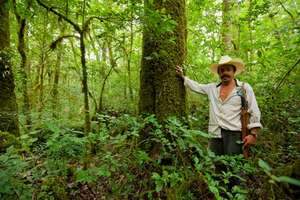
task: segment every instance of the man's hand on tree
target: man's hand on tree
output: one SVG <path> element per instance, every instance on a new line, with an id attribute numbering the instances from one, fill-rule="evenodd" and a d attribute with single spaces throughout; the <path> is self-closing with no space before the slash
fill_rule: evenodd
<path id="1" fill-rule="evenodd" d="M 179 66 L 177 64 L 176 69 L 176 73 L 179 77 L 184 78 L 183 71 L 183 69 Z"/>

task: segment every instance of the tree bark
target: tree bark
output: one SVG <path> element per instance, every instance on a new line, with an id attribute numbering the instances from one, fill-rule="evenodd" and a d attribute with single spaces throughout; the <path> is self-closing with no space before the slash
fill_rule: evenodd
<path id="1" fill-rule="evenodd" d="M 99 41 L 100 40 L 96 40 L 98 41 L 98 45 L 102 47 L 101 48 L 102 52 L 101 51 L 102 65 L 100 67 L 101 76 L 100 78 L 104 79 L 106 72 L 105 70 L 107 65 L 107 44 L 105 40 L 103 40 L 102 46 Z"/>
<path id="2" fill-rule="evenodd" d="M 130 43 L 129 52 L 127 52 L 127 67 L 128 79 L 129 95 L 131 101 L 133 101 L 133 90 L 132 86 L 131 69 L 131 60 L 133 45 L 134 32 L 133 31 L 133 14 L 131 10 L 131 14 L 130 29 L 130 35 L 129 40 L 130 38 Z"/>
<path id="3" fill-rule="evenodd" d="M 253 45 L 253 38 L 252 31 L 253 27 L 252 24 L 253 18 L 252 11 L 253 13 L 252 9 L 253 5 L 252 0 L 249 0 L 248 17 L 249 15 L 248 22 L 248 28 L 249 36 L 250 48 L 248 50 L 249 54 L 247 56 L 248 61 L 250 64 L 253 59 L 253 53 L 252 49 Z M 250 71 L 251 71 L 251 65 L 249 65 L 247 70 Z"/>
<path id="4" fill-rule="evenodd" d="M 63 53 L 62 43 L 58 43 L 57 50 L 56 62 L 54 72 L 54 78 L 53 87 L 51 92 L 52 96 L 52 114 L 53 118 L 58 119 L 59 117 L 60 112 L 59 105 L 59 87 L 60 73 L 61 61 Z M 64 34 L 65 27 L 63 25 L 62 28 L 60 23 L 58 23 L 58 25 L 60 28 L 61 35 L 65 35 Z"/>
<path id="5" fill-rule="evenodd" d="M 182 80 L 178 77 L 176 75 L 175 69 L 176 65 L 182 65 L 186 56 L 186 27 L 185 4 L 185 0 L 165 0 L 167 1 L 154 0 L 152 4 L 149 0 L 144 0 L 145 10 L 145 14 L 146 18 L 143 33 L 143 48 L 141 65 L 140 78 L 139 113 L 155 114 L 160 121 L 165 119 L 170 116 L 176 116 L 181 117 L 185 116 L 185 89 Z M 172 30 L 166 30 L 162 31 L 163 26 L 162 24 L 168 23 L 170 25 L 166 20 L 167 15 L 171 16 L 171 19 L 176 22 Z M 154 20 L 150 17 L 156 14 L 165 11 L 165 15 L 160 14 L 158 19 Z"/>
<path id="6" fill-rule="evenodd" d="M 84 96 L 84 104 L 85 122 L 85 133 L 87 133 L 91 131 L 91 127 L 90 116 L 89 111 L 90 113 L 89 105 L 88 88 L 88 84 L 87 79 L 88 79 L 86 63 L 85 55 L 86 49 L 85 51 L 84 34 L 83 32 L 80 32 L 80 48 L 81 56 L 82 74 L 82 84 Z"/>
<path id="7" fill-rule="evenodd" d="M 6 131 L 11 133 L 17 136 L 19 135 L 19 131 L 18 112 L 15 93 L 14 90 L 15 87 L 14 80 L 10 58 L 10 54 L 9 50 L 10 46 L 9 18 L 9 12 L 8 1 L 0 1 L 0 131 Z"/>
<path id="8" fill-rule="evenodd" d="M 114 57 L 111 43 L 110 38 L 108 42 L 107 42 L 109 58 L 110 65 L 111 67 L 109 71 L 106 75 L 103 80 L 103 82 L 100 93 L 99 102 L 98 111 L 96 112 L 101 113 L 99 112 L 103 111 L 103 98 L 104 94 L 105 86 L 109 77 L 116 66 L 117 65 L 115 60 Z M 106 61 L 106 58 L 105 59 Z"/>
<path id="9" fill-rule="evenodd" d="M 46 40 L 46 33 L 48 22 L 48 12 L 46 12 L 44 16 L 43 25 L 43 33 L 41 44 L 41 48 L 40 61 L 39 68 L 38 73 L 39 71 L 38 78 L 39 91 L 38 102 L 38 109 L 37 109 L 39 113 L 38 115 L 38 119 L 41 119 L 42 117 L 42 112 L 44 108 L 44 79 L 46 63 L 47 59 Z"/>
<path id="10" fill-rule="evenodd" d="M 222 34 L 223 48 L 224 54 L 231 54 L 233 50 L 232 40 L 231 27 L 231 18 L 230 14 L 231 8 L 231 0 L 223 0 L 222 15 Z"/>
<path id="11" fill-rule="evenodd" d="M 26 49 L 25 35 L 26 31 L 26 19 L 21 17 L 17 11 L 16 6 L 16 2 L 15 0 L 13 1 L 14 7 L 14 12 L 19 26 L 18 37 L 18 46 L 17 46 L 19 53 L 21 57 L 21 62 L 19 72 L 20 70 L 22 88 L 23 98 L 23 103 L 22 112 L 24 113 L 25 117 L 25 127 L 30 128 L 32 123 L 31 120 L 31 113 L 30 102 L 28 92 L 27 74 L 26 69 L 28 64 L 27 60 Z"/>

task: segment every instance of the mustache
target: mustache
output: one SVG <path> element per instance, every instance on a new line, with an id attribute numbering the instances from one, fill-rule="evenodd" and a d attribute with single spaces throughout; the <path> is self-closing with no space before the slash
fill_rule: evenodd
<path id="1" fill-rule="evenodd" d="M 225 74 L 220 77 L 222 78 L 226 77 L 230 78 L 230 76 Z"/>

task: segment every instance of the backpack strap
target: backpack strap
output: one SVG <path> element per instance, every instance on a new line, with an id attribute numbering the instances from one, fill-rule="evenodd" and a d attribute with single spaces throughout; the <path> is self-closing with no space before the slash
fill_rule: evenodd
<path id="1" fill-rule="evenodd" d="M 243 83 L 238 93 L 241 98 L 241 122 L 242 128 L 241 126 L 242 134 L 242 139 L 246 137 L 249 133 L 247 126 L 249 122 L 250 114 L 249 115 L 248 110 L 247 93 L 245 87 L 245 83 Z M 243 148 L 243 153 L 245 158 L 248 158 L 250 154 L 249 153 L 249 147 L 245 148 Z"/>
<path id="2" fill-rule="evenodd" d="M 248 110 L 247 94 L 245 87 L 245 83 L 243 81 L 242 86 L 239 87 L 238 94 L 241 98 L 241 108 L 247 110 Z"/>

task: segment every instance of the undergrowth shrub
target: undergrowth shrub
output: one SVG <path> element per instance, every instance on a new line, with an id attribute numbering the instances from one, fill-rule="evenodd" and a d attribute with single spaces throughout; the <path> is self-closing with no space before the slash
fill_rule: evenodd
<path id="1" fill-rule="evenodd" d="M 19 199 L 31 199 L 32 192 L 31 183 L 26 180 L 26 176 L 30 168 L 29 163 L 20 156 L 15 148 L 12 146 L 7 149 L 5 154 L 0 155 L 0 199 L 5 199 L 9 200 L 18 198 Z"/>
<path id="2" fill-rule="evenodd" d="M 52 123 L 44 124 L 46 135 L 42 141 L 39 135 L 35 130 L 20 137 L 21 147 L 10 147 L 0 157 L 0 197 L 7 199 L 18 197 L 22 199 L 246 199 L 253 194 L 251 180 L 260 176 L 260 180 L 268 181 L 272 178 L 275 172 L 266 171 L 266 168 L 258 167 L 255 160 L 246 160 L 241 156 L 216 156 L 208 150 L 206 145 L 209 135 L 203 131 L 193 130 L 176 118 L 170 118 L 163 123 L 159 123 L 153 115 L 144 118 L 140 118 L 128 115 L 111 116 L 101 115 L 102 120 L 97 125 L 97 131 L 85 135 L 78 131 Z M 287 184 L 293 184 L 298 182 L 287 178 L 275 178 L 275 183 L 279 184 L 278 180 Z M 217 167 L 222 165 L 222 171 Z"/>

